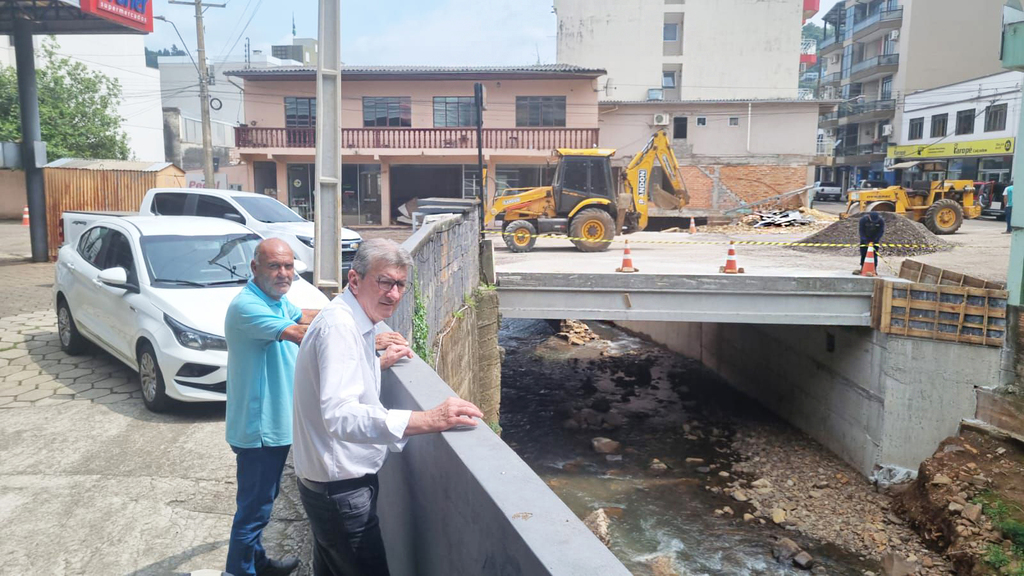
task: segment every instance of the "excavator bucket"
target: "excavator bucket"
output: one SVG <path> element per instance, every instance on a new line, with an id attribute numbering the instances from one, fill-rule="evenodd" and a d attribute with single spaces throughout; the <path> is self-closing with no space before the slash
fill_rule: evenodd
<path id="1" fill-rule="evenodd" d="M 653 202 L 659 209 L 668 210 L 677 210 L 683 208 L 687 203 L 684 197 L 676 196 L 664 190 L 659 186 L 655 186 L 652 191 L 651 198 Z"/>

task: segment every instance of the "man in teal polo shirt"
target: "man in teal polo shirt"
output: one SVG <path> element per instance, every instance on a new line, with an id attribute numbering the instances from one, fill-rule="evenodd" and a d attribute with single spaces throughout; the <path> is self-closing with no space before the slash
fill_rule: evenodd
<path id="1" fill-rule="evenodd" d="M 236 455 L 237 471 L 237 506 L 230 537 L 226 571 L 235 576 L 264 576 L 287 575 L 298 566 L 298 559 L 270 560 L 261 544 L 261 533 L 270 520 L 273 503 L 279 491 L 280 479 L 292 441 L 292 409 L 293 379 L 298 346 L 317 311 L 299 309 L 285 298 L 295 274 L 293 251 L 280 239 L 269 239 L 259 243 L 251 264 L 253 277 L 229 306 L 225 322 L 225 333 L 228 346 L 226 425 L 226 438 Z"/>

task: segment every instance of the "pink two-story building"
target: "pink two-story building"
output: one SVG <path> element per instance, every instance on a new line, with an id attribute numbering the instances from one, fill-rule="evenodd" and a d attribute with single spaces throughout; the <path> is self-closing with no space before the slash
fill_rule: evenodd
<path id="1" fill-rule="evenodd" d="M 598 97 L 596 79 L 606 71 L 566 65 L 541 65 L 516 67 L 344 67 L 342 74 L 343 209 L 346 225 L 390 224 L 398 215 L 398 207 L 417 197 L 476 197 L 480 183 L 473 88 L 476 81 L 484 83 L 483 153 L 488 175 L 487 197 L 506 187 L 536 186 L 551 183 L 555 148 L 586 148 L 598 145 Z M 316 105 L 316 70 L 305 66 L 238 70 L 225 73 L 243 80 L 246 126 L 236 127 L 236 145 L 243 162 L 249 167 L 247 189 L 275 196 L 304 215 L 311 216 L 313 207 Z"/>

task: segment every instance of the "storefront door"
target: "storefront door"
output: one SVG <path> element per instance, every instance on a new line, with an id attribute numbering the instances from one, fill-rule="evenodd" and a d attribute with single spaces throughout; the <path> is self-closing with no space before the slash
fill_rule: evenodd
<path id="1" fill-rule="evenodd" d="M 315 176 L 314 164 L 287 164 L 288 190 L 288 205 L 300 215 L 309 220 L 313 220 L 314 212 L 314 189 L 313 180 Z"/>

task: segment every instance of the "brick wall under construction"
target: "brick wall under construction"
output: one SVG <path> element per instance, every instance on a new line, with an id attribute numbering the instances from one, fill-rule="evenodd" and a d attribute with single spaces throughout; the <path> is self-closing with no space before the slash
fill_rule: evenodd
<path id="1" fill-rule="evenodd" d="M 733 208 L 745 203 L 752 203 L 807 186 L 808 170 L 806 165 L 785 166 L 775 165 L 694 165 L 681 167 L 682 175 L 690 195 L 690 202 L 686 209 L 713 213 Z M 800 197 L 796 196 L 784 200 L 780 207 L 789 208 L 798 207 L 801 203 Z"/>

